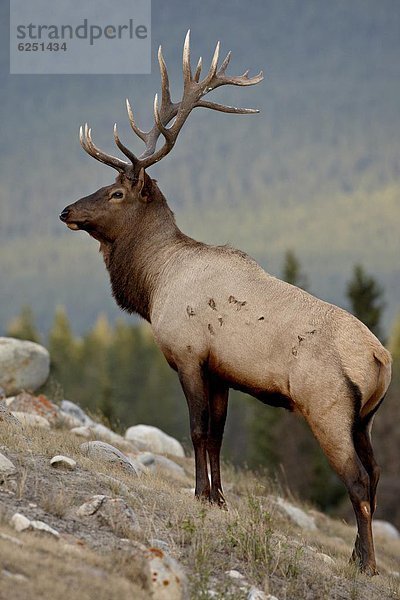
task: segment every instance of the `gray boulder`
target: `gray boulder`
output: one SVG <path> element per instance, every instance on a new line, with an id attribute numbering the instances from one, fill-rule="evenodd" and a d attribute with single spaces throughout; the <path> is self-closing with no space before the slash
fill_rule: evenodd
<path id="1" fill-rule="evenodd" d="M 0 387 L 2 387 L 6 396 L 11 396 L 17 394 L 23 390 L 36 391 L 47 379 L 49 374 L 50 364 L 50 359 L 48 351 L 40 345 L 29 341 L 18 340 L 13 338 L 0 337 Z"/>
<path id="2" fill-rule="evenodd" d="M 86 442 L 80 445 L 80 448 L 83 454 L 94 460 L 101 460 L 105 462 L 117 465 L 126 471 L 138 476 L 145 470 L 142 464 L 129 458 L 119 450 L 110 444 L 98 440 L 94 441 Z"/>
<path id="3" fill-rule="evenodd" d="M 391 539 L 396 540 L 400 540 L 400 533 L 398 529 L 391 523 L 387 521 L 377 519 L 373 521 L 372 526 L 373 532 L 375 536 L 389 540 Z"/>
<path id="4" fill-rule="evenodd" d="M 61 409 L 62 411 L 75 419 L 79 422 L 79 425 L 88 426 L 93 425 L 94 421 L 85 413 L 81 407 L 74 403 L 68 400 L 64 399 L 61 403 Z"/>
<path id="5" fill-rule="evenodd" d="M 154 472 L 158 472 L 163 473 L 166 475 L 181 477 L 185 477 L 185 472 L 183 468 L 179 465 L 173 461 L 166 457 L 161 455 L 157 455 L 149 452 L 143 452 L 136 456 L 136 459 L 146 467 Z"/>
<path id="6" fill-rule="evenodd" d="M 135 426 L 129 427 L 125 434 L 125 439 L 134 443 L 141 449 L 160 454 L 168 454 L 183 457 L 185 456 L 183 448 L 179 441 L 154 426 L 142 425 L 137 425 Z"/>

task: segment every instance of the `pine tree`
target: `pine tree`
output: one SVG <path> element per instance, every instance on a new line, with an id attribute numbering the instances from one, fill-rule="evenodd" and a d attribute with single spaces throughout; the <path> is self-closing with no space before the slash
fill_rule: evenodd
<path id="1" fill-rule="evenodd" d="M 362 265 L 358 264 L 354 266 L 353 277 L 347 285 L 346 295 L 350 302 L 351 312 L 365 324 L 377 337 L 381 338 L 382 334 L 380 322 L 384 306 L 383 297 L 383 289 L 374 278 L 366 273 Z"/>
<path id="2" fill-rule="evenodd" d="M 302 272 L 300 263 L 294 252 L 290 248 L 285 252 L 283 268 L 282 273 L 282 279 L 287 282 L 291 284 L 301 288 L 305 290 L 309 287 L 308 277 Z"/>
<path id="3" fill-rule="evenodd" d="M 33 312 L 29 306 L 26 305 L 22 307 L 20 314 L 12 319 L 8 325 L 6 332 L 7 336 L 19 339 L 32 341 L 40 344 L 40 335 L 36 327 Z"/>
<path id="4" fill-rule="evenodd" d="M 68 318 L 63 307 L 58 307 L 56 310 L 53 323 L 49 333 L 48 342 L 48 347 L 51 359 L 51 375 L 62 387 L 66 396 L 68 396 L 74 401 L 79 401 L 79 394 L 81 383 L 81 375 L 82 367 L 81 354 L 80 350 L 81 346 L 80 341 L 75 338 L 71 330 Z"/>

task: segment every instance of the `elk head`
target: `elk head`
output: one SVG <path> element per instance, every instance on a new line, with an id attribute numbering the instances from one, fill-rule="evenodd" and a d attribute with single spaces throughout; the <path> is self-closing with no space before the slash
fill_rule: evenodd
<path id="1" fill-rule="evenodd" d="M 259 113 L 257 109 L 237 108 L 204 100 L 203 97 L 211 91 L 223 85 L 247 86 L 256 84 L 264 78 L 262 72 L 252 78 L 248 78 L 248 70 L 242 76 L 227 76 L 226 71 L 231 55 L 230 51 L 218 69 L 219 41 L 216 46 L 209 70 L 204 78 L 200 79 L 202 64 L 200 57 L 193 75 L 190 62 L 190 31 L 187 32 L 183 50 L 183 93 L 181 101 L 173 102 L 170 95 L 168 75 L 161 48 L 157 51 L 161 75 L 162 91 L 160 104 L 156 93 L 154 101 L 154 125 L 148 132 L 142 131 L 136 124 L 130 104 L 126 101 L 129 120 L 133 131 L 145 144 L 145 151 L 138 157 L 120 141 L 116 125 L 114 125 L 114 140 L 120 151 L 127 157 L 128 161 L 107 154 L 96 147 L 92 140 L 91 131 L 87 124 L 80 128 L 80 142 L 84 150 L 95 159 L 116 169 L 119 173 L 114 184 L 105 187 L 65 208 L 59 217 L 71 229 L 77 230 L 82 229 L 100 241 L 113 242 L 124 223 L 135 221 L 149 203 L 166 202 L 155 183 L 146 173 L 146 169 L 159 161 L 171 151 L 186 120 L 192 110 L 199 107 L 235 114 L 250 114 Z M 161 134 L 165 143 L 157 150 L 157 143 Z"/>

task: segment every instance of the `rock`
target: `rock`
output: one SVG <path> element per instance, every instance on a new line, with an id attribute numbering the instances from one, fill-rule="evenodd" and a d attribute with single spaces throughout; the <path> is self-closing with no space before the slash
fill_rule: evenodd
<path id="1" fill-rule="evenodd" d="M 28 413 L 24 412 L 14 412 L 10 413 L 24 426 L 40 427 L 49 429 L 50 425 L 49 421 L 45 418 L 41 416 Z"/>
<path id="2" fill-rule="evenodd" d="M 112 464 L 118 465 L 125 470 L 140 477 L 142 469 L 118 449 L 108 443 L 100 441 L 91 441 L 81 444 L 80 447 L 82 453 L 93 459 L 99 459 Z"/>
<path id="3" fill-rule="evenodd" d="M 185 456 L 183 448 L 179 441 L 155 427 L 146 425 L 138 425 L 129 427 L 125 433 L 125 439 L 136 443 L 141 449 L 160 454 L 168 454 L 181 457 Z"/>
<path id="4" fill-rule="evenodd" d="M 184 477 L 186 476 L 183 467 L 166 457 L 161 455 L 156 455 L 147 451 L 136 456 L 137 461 L 138 461 L 146 467 L 150 469 L 151 471 L 164 473 L 173 476 Z"/>
<path id="5" fill-rule="evenodd" d="M 224 573 L 233 579 L 238 580 L 243 580 L 245 579 L 244 575 L 239 572 L 239 571 L 233 569 L 228 571 L 227 571 Z"/>
<path id="6" fill-rule="evenodd" d="M 274 503 L 282 509 L 285 514 L 289 517 L 291 521 L 301 528 L 308 530 L 315 530 L 317 529 L 314 517 L 308 515 L 301 509 L 295 506 L 286 500 L 280 497 L 275 498 L 271 498 Z"/>
<path id="7" fill-rule="evenodd" d="M 270 594 L 267 594 L 261 590 L 253 586 L 249 591 L 248 595 L 247 596 L 247 600 L 278 600 L 276 597 Z"/>
<path id="8" fill-rule="evenodd" d="M 141 532 L 141 528 L 139 522 L 135 513 L 127 504 L 123 498 L 113 498 L 103 495 L 96 495 L 79 507 L 76 511 L 76 515 L 81 518 L 94 517 L 99 524 L 107 527 L 122 537 L 136 535 Z"/>
<path id="9" fill-rule="evenodd" d="M 33 520 L 31 521 L 30 522 L 30 528 L 35 531 L 42 533 L 47 533 L 57 538 L 61 537 L 60 536 L 59 532 L 48 525 L 44 522 L 39 520 Z"/>
<path id="10" fill-rule="evenodd" d="M 381 520 L 373 520 L 372 525 L 373 532 L 376 537 L 384 538 L 388 540 L 391 539 L 400 539 L 400 533 L 398 529 L 394 525 L 387 521 Z"/>
<path id="11" fill-rule="evenodd" d="M 76 467 L 76 461 L 68 457 L 61 455 L 55 455 L 50 461 L 50 465 L 56 468 L 58 468 L 68 470 L 74 470 Z"/>
<path id="12" fill-rule="evenodd" d="M 273 597 L 269 595 L 267 596 L 262 590 L 258 589 L 253 586 L 254 587 L 251 587 L 247 596 L 247 600 L 267 600 L 267 598 L 271 600 Z"/>
<path id="13" fill-rule="evenodd" d="M 85 426 L 78 426 L 80 427 L 75 427 L 71 428 L 70 432 L 80 437 L 88 438 L 93 437 L 93 433 L 90 428 L 91 427 Z"/>
<path id="14" fill-rule="evenodd" d="M 316 555 L 324 562 L 329 565 L 334 566 L 335 564 L 335 562 L 333 558 L 326 554 L 321 552 L 317 552 Z"/>
<path id="15" fill-rule="evenodd" d="M 16 473 L 16 469 L 14 465 L 7 457 L 0 453 L 0 481 L 4 481 L 5 478 L 15 474 Z"/>
<path id="16" fill-rule="evenodd" d="M 160 540 L 156 538 L 149 539 L 149 543 L 152 548 L 159 549 L 165 552 L 169 552 L 170 547 L 168 543 L 162 540 Z"/>
<path id="17" fill-rule="evenodd" d="M 21 428 L 21 425 L 20 421 L 13 416 L 11 412 L 8 408 L 4 401 L 0 401 L 0 422 L 2 421 L 4 422 L 12 425 Z"/>
<path id="18" fill-rule="evenodd" d="M 127 447 L 130 450 L 132 450 L 132 446 L 126 442 L 124 438 L 107 427 L 101 424 L 93 423 L 92 425 L 88 426 L 73 427 L 71 430 L 72 433 L 79 436 L 87 438 L 94 438 L 98 439 L 114 444 L 120 444 Z"/>
<path id="19" fill-rule="evenodd" d="M 38 344 L 28 341 L 19 340 L 12 338 L 0 337 L 0 385 L 3 389 L 6 396 L 11 396 L 25 390 L 34 391 L 44 384 L 48 377 L 50 365 L 50 359 L 48 351 L 43 347 Z"/>
<path id="20" fill-rule="evenodd" d="M 153 597 L 159 600 L 184 600 L 187 596 L 187 580 L 183 570 L 176 560 L 160 549 L 151 547 L 148 551 L 148 562 L 150 569 L 151 581 Z"/>
<path id="21" fill-rule="evenodd" d="M 59 538 L 59 533 L 54 529 L 42 521 L 36 520 L 32 520 L 32 521 L 20 513 L 15 513 L 11 519 L 10 522 L 16 531 L 20 532 L 28 530 L 31 530 L 43 533 L 47 533 L 52 535 L 57 538 Z"/>
<path id="22" fill-rule="evenodd" d="M 35 396 L 24 392 L 7 401 L 8 408 L 14 412 L 22 412 L 40 416 L 46 418 L 51 424 L 55 425 L 59 419 L 59 408 L 44 395 Z"/>
<path id="23" fill-rule="evenodd" d="M 2 569 L 2 574 L 4 577 L 14 579 L 15 581 L 19 581 L 23 582 L 28 581 L 28 578 L 24 575 L 20 573 L 15 573 L 11 572 L 6 569 Z"/>
<path id="24" fill-rule="evenodd" d="M 125 439 L 120 435 L 114 432 L 109 428 L 99 423 L 96 423 L 90 427 L 90 428 L 95 435 L 105 440 L 110 443 L 115 444 L 117 443 L 126 444 Z"/>
<path id="25" fill-rule="evenodd" d="M 104 501 L 106 497 L 105 495 L 95 495 L 88 501 L 83 504 L 77 509 L 76 514 L 80 517 L 85 517 L 93 515 L 100 507 Z"/>
<path id="26" fill-rule="evenodd" d="M 30 528 L 31 521 L 26 517 L 20 513 L 16 512 L 12 517 L 10 521 L 11 525 L 13 526 L 16 531 L 20 532 Z"/>
<path id="27" fill-rule="evenodd" d="M 59 412 L 59 416 L 58 421 L 59 425 L 68 429 L 78 428 L 81 427 L 81 423 L 78 419 L 71 415 L 61 410 Z"/>
<path id="28" fill-rule="evenodd" d="M 83 411 L 83 409 L 76 404 L 68 400 L 63 399 L 61 403 L 61 410 L 78 421 L 80 425 L 87 426 L 93 425 L 94 421 Z"/>

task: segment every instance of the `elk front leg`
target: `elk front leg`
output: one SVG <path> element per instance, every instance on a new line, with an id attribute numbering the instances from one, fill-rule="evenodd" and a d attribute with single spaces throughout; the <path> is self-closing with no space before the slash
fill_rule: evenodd
<path id="1" fill-rule="evenodd" d="M 226 504 L 222 489 L 220 473 L 220 453 L 223 435 L 227 412 L 229 389 L 223 382 L 216 380 L 211 380 L 209 391 L 209 410 L 210 408 L 207 448 L 210 462 L 211 478 L 211 491 L 210 500 L 222 508 L 226 508 Z"/>
<path id="2" fill-rule="evenodd" d="M 179 378 L 188 404 L 190 424 L 191 437 L 194 449 L 195 459 L 195 471 L 196 477 L 195 496 L 200 499 L 210 500 L 210 484 L 208 475 L 207 460 L 207 441 L 209 422 L 209 386 L 204 373 L 200 365 L 194 367 L 189 369 L 179 370 Z"/>

